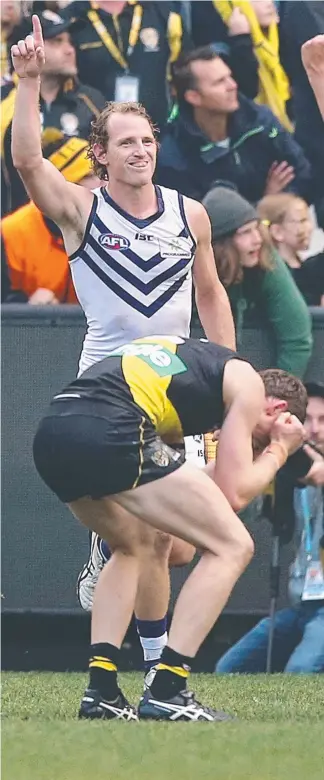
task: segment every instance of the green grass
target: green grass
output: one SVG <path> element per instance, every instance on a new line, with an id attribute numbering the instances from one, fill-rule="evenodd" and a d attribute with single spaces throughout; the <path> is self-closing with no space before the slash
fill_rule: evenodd
<path id="1" fill-rule="evenodd" d="M 324 676 L 285 676 L 217 677 L 209 675 L 193 675 L 193 686 L 199 699 L 238 716 L 236 721 L 220 724 L 117 723 L 109 722 L 92 723 L 78 722 L 76 715 L 87 677 L 80 674 L 4 673 L 2 677 L 2 780 L 127 780 L 233 780 L 290 780 L 324 780 Z M 142 675 L 126 674 L 121 676 L 124 692 L 134 704 L 141 693 Z"/>

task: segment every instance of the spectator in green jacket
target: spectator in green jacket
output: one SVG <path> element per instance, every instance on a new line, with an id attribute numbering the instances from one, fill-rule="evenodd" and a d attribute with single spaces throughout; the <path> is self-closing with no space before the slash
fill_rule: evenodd
<path id="1" fill-rule="evenodd" d="M 211 220 L 213 249 L 219 277 L 226 288 L 229 296 L 236 325 L 238 350 L 240 346 L 245 313 L 253 312 L 261 317 L 260 321 L 271 329 L 276 345 L 276 366 L 302 378 L 305 373 L 312 349 L 312 337 L 311 320 L 307 305 L 296 285 L 285 263 L 271 244 L 268 233 L 264 230 L 254 207 L 234 190 L 221 186 L 210 189 L 203 202 Z"/>

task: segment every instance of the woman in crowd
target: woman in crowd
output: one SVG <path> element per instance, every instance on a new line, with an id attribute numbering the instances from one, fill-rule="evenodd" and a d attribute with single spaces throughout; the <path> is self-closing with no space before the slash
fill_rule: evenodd
<path id="1" fill-rule="evenodd" d="M 306 303 L 298 289 L 285 263 L 280 257 L 260 223 L 257 210 L 234 190 L 224 187 L 214 187 L 203 200 L 211 221 L 213 249 L 218 272 L 221 280 L 228 292 L 236 325 L 238 349 L 240 347 L 245 314 L 253 312 L 260 317 L 262 322 L 271 329 L 275 340 L 276 350 L 276 366 L 300 377 L 305 373 L 312 349 L 311 319 Z"/>
<path id="2" fill-rule="evenodd" d="M 308 250 L 313 227 L 308 205 L 302 198 L 290 193 L 279 193 L 281 194 L 265 196 L 259 203 L 257 209 L 263 224 L 267 227 L 274 246 L 289 268 L 294 279 L 309 306 L 324 306 L 324 255 L 323 251 L 303 261 L 300 253 Z"/>

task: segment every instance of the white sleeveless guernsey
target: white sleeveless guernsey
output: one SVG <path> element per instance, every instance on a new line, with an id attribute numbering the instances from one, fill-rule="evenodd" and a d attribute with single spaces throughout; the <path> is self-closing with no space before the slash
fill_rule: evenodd
<path id="1" fill-rule="evenodd" d="M 185 214 L 182 197 L 178 192 L 162 187 L 156 187 L 158 210 L 153 216 L 146 219 L 136 219 L 122 210 L 109 196 L 103 187 L 94 191 L 94 201 L 82 245 L 70 258 L 70 266 L 76 293 L 87 319 L 87 329 L 79 365 L 79 373 L 107 356 L 111 351 L 136 338 L 157 335 L 175 335 L 188 338 L 192 305 L 192 268 L 196 246 L 196 242 L 190 231 Z"/>

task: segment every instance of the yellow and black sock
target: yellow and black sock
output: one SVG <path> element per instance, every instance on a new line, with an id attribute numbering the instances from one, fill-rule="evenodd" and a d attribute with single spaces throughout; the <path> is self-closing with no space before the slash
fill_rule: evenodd
<path id="1" fill-rule="evenodd" d="M 174 697 L 182 690 L 186 688 L 187 679 L 189 675 L 192 661 L 193 659 L 180 654 L 166 646 L 162 653 L 161 659 L 157 667 L 157 671 L 151 686 L 151 693 L 154 698 L 162 700 L 168 700 Z"/>
<path id="2" fill-rule="evenodd" d="M 120 653 L 120 649 L 108 643 L 91 644 L 91 654 L 89 662 L 89 667 L 90 677 L 89 688 L 99 691 L 102 697 L 108 701 L 113 701 L 119 696 L 119 690 L 117 680 L 117 669 Z"/>

